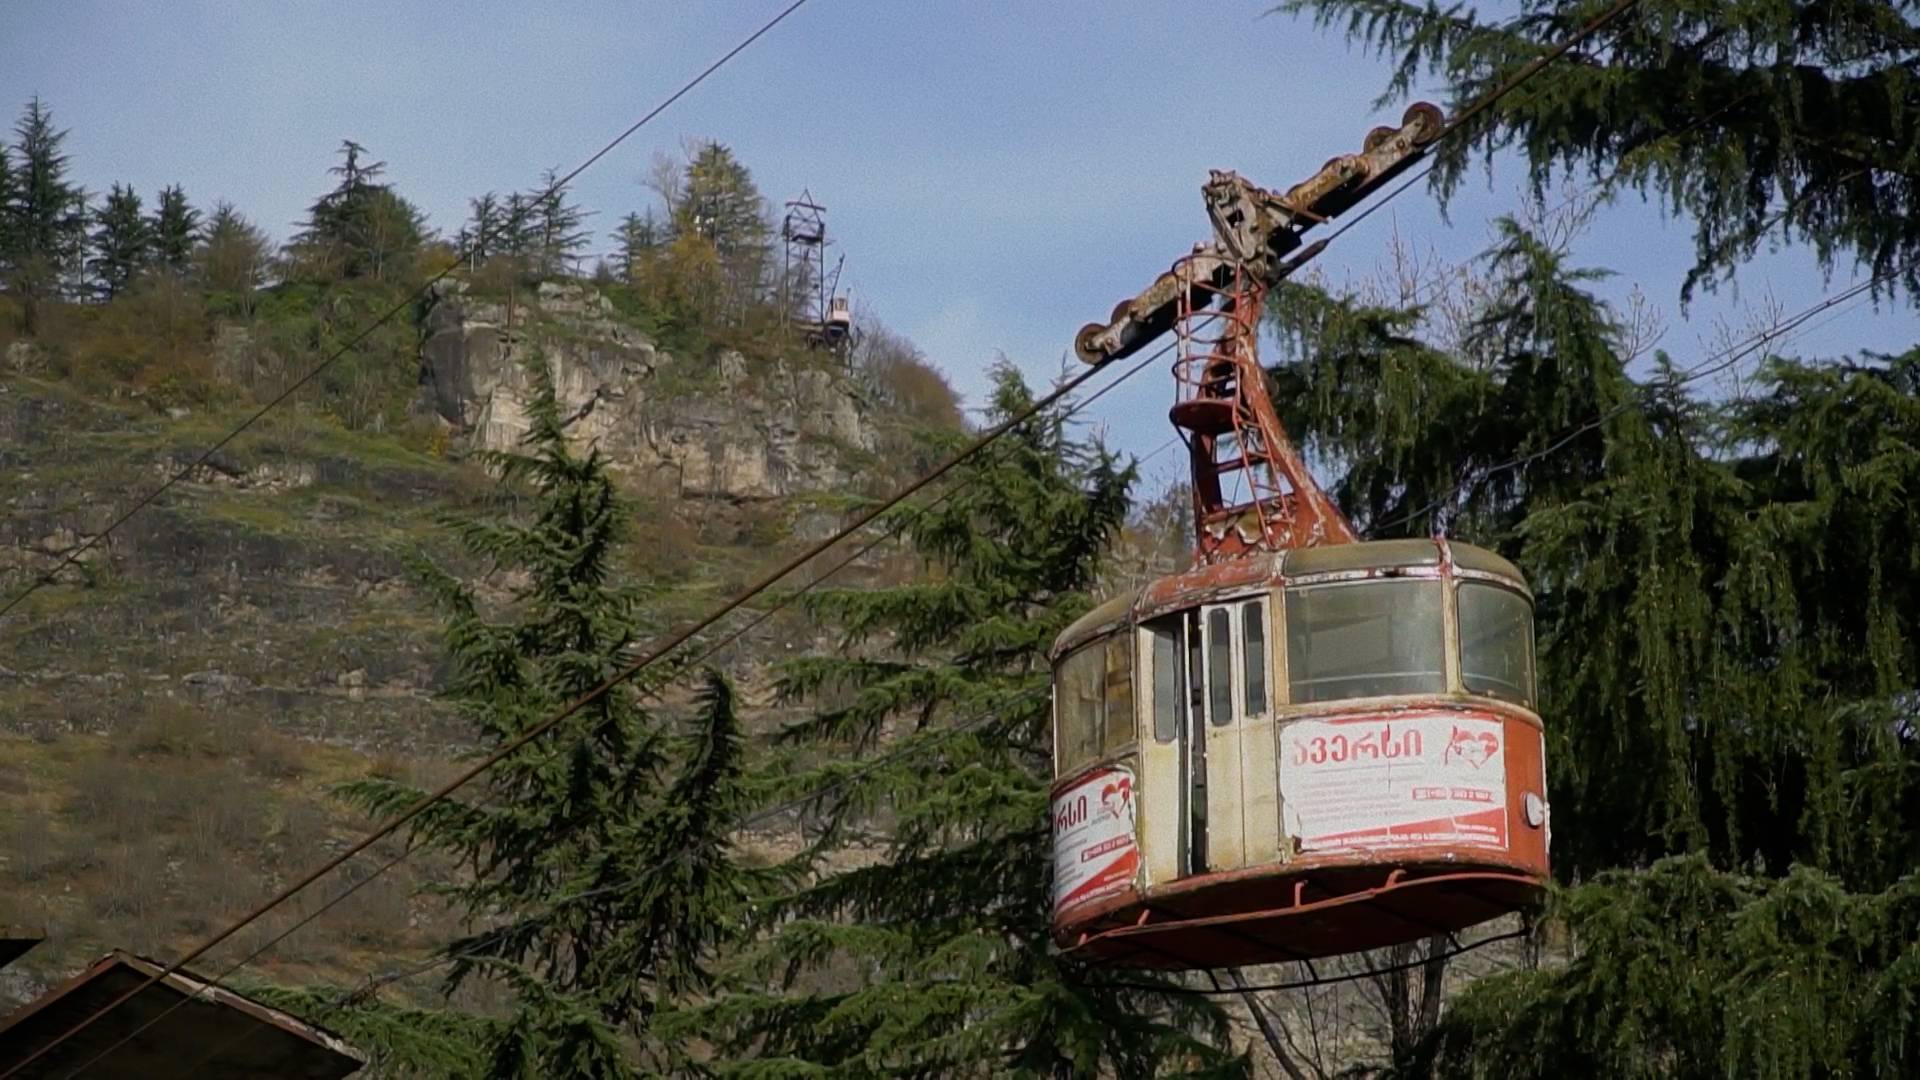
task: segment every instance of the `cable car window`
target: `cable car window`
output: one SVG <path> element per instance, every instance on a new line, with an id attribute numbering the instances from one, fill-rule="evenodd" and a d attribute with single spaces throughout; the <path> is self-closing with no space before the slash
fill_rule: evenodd
<path id="1" fill-rule="evenodd" d="M 1268 698 L 1266 672 L 1267 655 L 1265 642 L 1264 605 L 1262 601 L 1256 600 L 1242 605 L 1245 712 L 1246 717 L 1264 716 L 1268 711 Z"/>
<path id="2" fill-rule="evenodd" d="M 1056 744 L 1057 772 L 1064 777 L 1092 760 L 1099 751 L 1104 719 L 1102 693 L 1103 667 L 1103 650 L 1098 642 L 1075 650 L 1061 662 L 1055 676 Z"/>
<path id="3" fill-rule="evenodd" d="M 1376 696 L 1444 692 L 1446 688 L 1442 584 L 1431 580 L 1400 579 L 1299 587 L 1286 590 L 1286 626 L 1290 700 L 1296 704 Z"/>
<path id="4" fill-rule="evenodd" d="M 1488 584 L 1462 582 L 1458 593 L 1463 685 L 1467 691 L 1522 704 L 1531 704 L 1534 690 L 1531 607 L 1526 598 L 1511 590 Z"/>
<path id="5" fill-rule="evenodd" d="M 1208 611 L 1207 676 L 1210 713 L 1213 725 L 1229 724 L 1233 719 L 1231 674 L 1232 660 L 1232 636 L 1229 610 L 1223 607 Z"/>
<path id="6" fill-rule="evenodd" d="M 1184 693 L 1177 621 L 1150 627 L 1153 690 L 1154 738 L 1161 743 L 1172 743 L 1178 736 Z"/>
<path id="7" fill-rule="evenodd" d="M 1105 646 L 1105 734 L 1102 753 L 1111 755 L 1119 748 L 1136 741 L 1131 639 L 1131 634 L 1121 633 L 1108 639 Z"/>

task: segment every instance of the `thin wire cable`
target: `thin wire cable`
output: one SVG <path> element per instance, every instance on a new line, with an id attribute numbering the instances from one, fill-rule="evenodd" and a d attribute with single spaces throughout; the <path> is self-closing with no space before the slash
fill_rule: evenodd
<path id="1" fill-rule="evenodd" d="M 402 852 L 224 970 L 200 990 L 183 997 L 67 1076 L 71 1080 L 174 1012 L 209 991 L 223 986 L 233 975 L 363 887 L 408 859 L 419 847 L 410 845 Z M 680 666 L 680 672 L 696 668 L 831 577 L 894 538 L 962 488 L 948 487 L 895 526 L 858 548 L 798 590 L 781 596 L 775 604 L 713 643 L 698 656 Z M 890 754 L 806 794 L 745 817 L 737 828 L 744 829 L 817 799 L 891 761 L 933 748 L 948 736 L 943 736 Z M 365 986 L 346 993 L 320 1016 L 364 994 L 443 965 L 450 960 L 442 955 L 394 977 L 368 977 Z M 1067 417 L 1088 407 L 1117 385 L 1117 381 L 1076 404 L 1066 412 Z M 248 1030 L 201 1059 L 201 1066 L 216 1059 L 252 1032 Z M 1171 437 L 1138 461 L 1139 465 L 1153 460 L 1180 441 Z M 964 731 L 989 717 L 985 713 L 948 731 L 948 735 Z M 1167 354 L 1171 346 L 1142 362 L 1141 367 Z M 577 900 L 593 894 L 584 893 L 568 899 Z M 548 756 L 562 752 L 557 747 Z"/>
<path id="2" fill-rule="evenodd" d="M 917 489 L 1013 427 L 1037 413 L 1083 383 L 1101 369 L 1096 367 L 1072 379 L 1034 405 L 1024 414 L 1014 417 L 974 443 L 935 473 L 917 483 L 888 502 L 870 511 L 855 523 L 789 563 L 758 586 L 737 598 L 735 602 L 678 639 L 654 650 L 650 656 L 643 655 L 628 666 L 625 677 L 629 677 L 708 626 L 758 593 L 764 591 L 787 573 L 809 561 L 898 503 Z M 712 645 L 698 657 L 683 666 L 682 670 L 697 666 L 822 583 L 828 578 L 889 540 L 935 506 L 961 489 L 959 485 L 945 490 L 920 508 L 911 517 L 857 549 L 803 587 L 780 598 L 776 603 Z M 365 885 L 407 859 L 416 848 L 410 847 L 370 875 L 356 882 L 329 901 L 231 966 L 209 984 L 209 989 L 220 984 L 243 967 L 306 925 Z M 566 713 L 530 731 L 474 769 L 463 779 L 458 779 L 439 793 L 416 802 L 406 815 L 416 814 L 432 802 L 444 797 L 464 782 L 526 743 L 585 704 L 585 700 L 576 702 Z M 1090 406 L 1125 380 L 1168 354 L 1173 348 L 1169 345 L 1142 359 L 1114 380 L 1066 410 L 1063 417 L 1069 417 Z M 262 916 L 279 902 L 300 889 L 295 887 L 261 907 L 217 937 L 151 980 L 155 982 L 180 968 L 250 922 Z M 77 1068 L 70 1076 L 77 1076 L 141 1033 L 159 1022 L 175 1010 L 195 999 L 199 995 L 188 995 L 169 1007 Z M 389 834 L 401 823 L 397 819 L 309 876 L 315 879 L 341 864 L 385 835 Z M 63 1036 L 58 1042 L 70 1037 L 116 1005 L 147 988 L 143 985 L 130 992 Z M 603 683 L 599 690 L 602 694 L 623 677 L 617 677 L 608 683 Z M 1173 444 L 1169 441 L 1153 452 L 1149 459 Z M 780 812 L 789 807 L 776 807 L 773 812 Z M 875 766 L 888 760 L 884 757 Z M 42 1049 L 51 1049 L 54 1043 Z M 592 737 L 590 732 L 582 737 Z"/>
<path id="3" fill-rule="evenodd" d="M 1441 494 L 1416 509 L 1369 527 L 1376 534 L 1404 525 L 1448 503 L 1470 497 L 1482 484 L 1505 472 L 1522 468 L 1556 453 L 1580 437 L 1632 409 L 1648 407 L 1658 396 L 1725 370 L 1746 357 L 1788 337 L 1815 316 L 1839 306 L 1908 272 L 1909 263 L 1856 283 L 1775 324 L 1673 376 L 1645 384 L 1636 395 L 1571 428 L 1543 448 L 1506 459 L 1450 486 Z"/>
<path id="4" fill-rule="evenodd" d="M 742 818 L 735 830 L 744 830 L 805 805 L 897 761 L 930 751 L 1002 714 L 1010 707 L 1040 697 L 1049 689 L 1037 686 L 982 710 L 960 724 L 944 729 L 929 739 L 893 751 L 805 793 Z M 422 975 L 460 960 L 484 955 L 494 942 L 483 938 L 463 949 L 438 954 L 396 971 L 367 977 L 360 985 L 342 992 L 304 1020 L 317 1025 L 337 1011 L 365 999 L 388 986 Z M 628 890 L 656 879 L 661 869 L 657 867 L 646 874 L 588 889 L 554 901 L 549 910 L 595 897 Z M 195 998 L 198 994 L 187 996 L 64 1078 L 71 1080 L 142 1031 Z M 191 1073 L 224 1056 L 259 1029 L 253 1026 L 240 1032 L 198 1059 Z"/>
<path id="5" fill-rule="evenodd" d="M 2 618 L 32 594 L 56 580 L 58 575 L 170 489 L 206 465 L 214 455 L 326 371 L 382 327 L 412 307 L 435 285 L 457 270 L 474 251 L 520 224 L 527 216 L 562 193 L 571 182 L 809 1 L 794 1 L 635 122 L 491 231 L 482 231 L 447 264 L 276 395 L 235 426 L 192 461 L 167 477 L 160 485 L 136 501 L 101 530 L 70 549 L 53 568 L 34 578 L 0 608 Z M 0 1076 L 11 1076 L 20 1066 Z"/>
<path id="6" fill-rule="evenodd" d="M 1098 363 L 989 431 L 928 475 L 900 490 L 894 497 L 860 515 L 848 526 L 779 568 L 724 605 L 610 677 L 553 716 L 529 729 L 327 862 L 195 948 L 184 957 L 141 982 L 0 1075 L 6 1080 L 131 998 L 168 977 L 379 840 L 384 838 L 501 760 L 578 712 L 801 566 L 974 455 L 1018 424 L 1026 422 L 1104 369 Z M 391 311 L 242 424 L 204 454 L 71 553 L 50 574 L 35 581 L 0 610 L 3 614 L 217 451 L 384 322 L 398 314 L 404 304 Z M 1614 7 L 1526 66 L 1491 93 L 1448 122 L 1429 146 L 1434 145 L 1636 4 L 1638 0 L 1619 0 Z M 806 2 L 797 0 L 607 146 L 553 185 L 535 206 L 559 191 L 568 181 Z M 1403 185 L 1355 219 L 1355 224 L 1407 187 Z M 457 262 L 440 271 L 423 289 L 452 272 Z M 1147 365 L 1145 360 L 1114 381 L 1121 382 Z"/>
<path id="7" fill-rule="evenodd" d="M 1525 65 L 1492 91 L 1480 98 L 1445 123 L 1439 133 L 1422 148 L 1427 151 L 1453 135 L 1471 120 L 1517 89 L 1561 57 L 1637 5 L 1638 0 L 1619 0 L 1615 5 Z M 1429 163 L 1417 173 L 1353 217 L 1342 222 L 1339 228 L 1325 238 L 1329 244 L 1430 174 L 1438 163 Z"/>
<path id="8" fill-rule="evenodd" d="M 1466 945 L 1460 945 L 1436 957 L 1424 957 L 1393 965 L 1337 975 L 1315 976 L 1308 979 L 1268 984 L 1210 990 L 1202 988 L 1115 980 L 1102 980 L 1083 984 L 1094 987 L 1129 989 L 1209 997 L 1244 993 L 1261 993 L 1305 989 L 1377 977 L 1414 969 L 1439 960 L 1447 960 L 1501 942 L 1528 936 L 1532 931 L 1528 928 L 1488 937 Z"/>

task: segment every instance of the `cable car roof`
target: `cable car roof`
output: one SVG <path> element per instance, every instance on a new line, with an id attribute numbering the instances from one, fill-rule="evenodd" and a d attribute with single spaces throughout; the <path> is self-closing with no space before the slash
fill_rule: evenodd
<path id="1" fill-rule="evenodd" d="M 1129 616 L 1149 617 L 1170 611 L 1188 608 L 1216 597 L 1249 589 L 1307 582 L 1326 576 L 1368 571 L 1403 572 L 1442 567 L 1450 557 L 1453 570 L 1492 576 L 1528 593 L 1525 577 L 1513 563 L 1490 550 L 1455 540 L 1405 539 L 1335 544 L 1239 557 L 1225 562 L 1197 566 L 1149 584 L 1144 590 L 1125 592 L 1102 603 L 1072 623 L 1056 639 L 1050 656 L 1056 660 L 1063 651 L 1126 622 Z"/>

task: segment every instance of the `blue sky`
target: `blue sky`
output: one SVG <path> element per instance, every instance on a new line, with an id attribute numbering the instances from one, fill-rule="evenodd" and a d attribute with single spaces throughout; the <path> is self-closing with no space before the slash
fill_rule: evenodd
<path id="1" fill-rule="evenodd" d="M 653 154 L 697 137 L 731 144 L 775 203 L 807 187 L 824 203 L 857 300 L 916 341 L 962 391 L 977 396 L 993 356 L 1002 351 L 1040 379 L 1056 371 L 1078 325 L 1103 316 L 1207 233 L 1197 189 L 1211 167 L 1233 168 L 1270 187 L 1294 183 L 1400 109 L 1373 110 L 1386 68 L 1304 22 L 1263 14 L 1271 1 L 1058 3 L 815 0 L 581 178 L 576 190 L 604 237 L 619 215 L 649 202 L 641 181 Z M 91 190 L 130 181 L 148 198 L 163 184 L 180 181 L 198 204 L 225 197 L 280 237 L 321 189 L 338 141 L 352 137 L 388 163 L 390 180 L 450 233 L 473 194 L 533 186 L 543 168 L 568 169 L 776 11 L 781 0 L 716 3 L 468 3 L 11 0 L 0 9 L 0 110 L 41 94 L 67 129 L 76 177 Z M 1697 300 L 1683 319 L 1677 293 L 1691 256 L 1690 228 L 1628 197 L 1575 245 L 1579 261 L 1617 272 L 1603 291 L 1620 298 L 1637 283 L 1672 323 L 1661 343 L 1683 364 L 1707 355 L 1715 318 L 1740 318 L 1740 304 L 1770 292 L 1790 312 L 1855 279 L 1847 267 L 1825 282 L 1807 251 L 1788 249 L 1748 267 L 1735 290 Z M 1457 196 L 1446 215 L 1418 188 L 1343 238 L 1320 262 L 1334 278 L 1371 272 L 1393 232 L 1450 260 L 1484 248 L 1489 219 L 1519 204 L 1520 171 L 1503 161 Z M 1171 381 L 1165 373 L 1139 375 L 1092 410 L 1114 443 L 1142 455 L 1165 441 Z M 1861 307 L 1821 323 L 1793 346 L 1808 353 L 1901 348 L 1920 337 L 1910 310 Z M 1163 455 L 1149 474 L 1169 475 L 1173 456 Z"/>

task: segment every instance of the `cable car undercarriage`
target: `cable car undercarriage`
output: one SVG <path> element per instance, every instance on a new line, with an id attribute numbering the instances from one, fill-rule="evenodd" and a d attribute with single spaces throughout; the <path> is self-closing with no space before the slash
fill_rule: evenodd
<path id="1" fill-rule="evenodd" d="M 1446 128 L 1440 110 L 1420 102 L 1393 128 L 1374 128 L 1361 153 L 1339 157 L 1282 195 L 1216 170 L 1202 189 L 1216 235 L 1075 339 L 1080 358 L 1098 364 L 1136 352 L 1169 330 L 1177 335 L 1175 426 L 1189 447 L 1196 539 L 1194 567 L 1095 609 L 1055 642 L 1054 934 L 1065 954 L 1115 966 L 1184 969 L 1310 959 L 1439 936 L 1537 904 L 1546 884 L 1548 831 L 1542 726 L 1534 705 L 1531 597 L 1520 571 L 1494 553 L 1442 539 L 1363 542 L 1313 479 L 1278 421 L 1255 350 L 1265 292 L 1311 259 L 1326 242 L 1303 246 L 1303 235 L 1404 172 Z"/>

